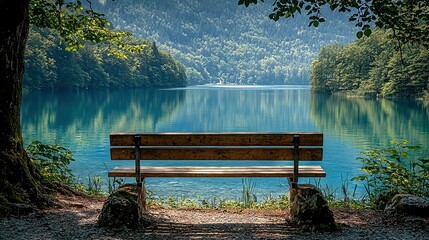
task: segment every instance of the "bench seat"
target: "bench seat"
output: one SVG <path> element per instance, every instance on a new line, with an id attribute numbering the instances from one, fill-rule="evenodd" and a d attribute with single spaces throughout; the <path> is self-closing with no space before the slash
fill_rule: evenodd
<path id="1" fill-rule="evenodd" d="M 160 167 L 146 166 L 142 166 L 140 169 L 141 178 L 150 177 L 281 177 L 292 178 L 294 173 L 294 166 L 245 166 L 223 167 L 206 167 L 184 166 L 176 167 L 178 166 L 164 166 Z M 321 166 L 299 166 L 298 175 L 300 177 L 325 177 L 326 173 Z M 108 173 L 108 177 L 135 177 L 136 175 L 135 167 L 116 167 Z"/>

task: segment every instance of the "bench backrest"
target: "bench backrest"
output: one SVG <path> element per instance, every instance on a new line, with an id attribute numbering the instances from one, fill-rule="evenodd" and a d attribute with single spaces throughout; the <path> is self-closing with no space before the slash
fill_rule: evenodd
<path id="1" fill-rule="evenodd" d="M 317 161 L 323 158 L 323 133 L 113 133 L 110 135 L 111 151 L 111 160 L 136 160 L 136 146 L 139 150 L 139 160 L 294 160 L 296 156 L 298 160 Z"/>

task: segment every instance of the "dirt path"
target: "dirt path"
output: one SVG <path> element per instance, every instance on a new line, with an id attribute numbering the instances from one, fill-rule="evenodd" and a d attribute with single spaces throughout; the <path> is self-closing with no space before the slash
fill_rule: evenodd
<path id="1" fill-rule="evenodd" d="M 429 219 L 415 218 L 394 218 L 372 211 L 334 210 L 336 220 L 342 230 L 332 233 L 303 233 L 285 221 L 286 213 L 279 211 L 253 210 L 196 209 L 192 210 L 180 209 L 168 209 L 162 208 L 150 210 L 156 221 L 146 228 L 142 227 L 135 229 L 109 229 L 99 228 L 96 224 L 104 199 L 76 197 L 61 197 L 60 201 L 65 207 L 60 209 L 49 209 L 29 216 L 4 218 L 0 220 L 0 239 L 140 239 L 372 239 L 429 239 Z"/>

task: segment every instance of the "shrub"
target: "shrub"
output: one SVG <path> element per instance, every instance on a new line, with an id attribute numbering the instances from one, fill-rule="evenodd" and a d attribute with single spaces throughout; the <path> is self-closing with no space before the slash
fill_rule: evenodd
<path id="1" fill-rule="evenodd" d="M 69 167 L 70 162 L 74 161 L 73 155 L 70 150 L 61 146 L 56 142 L 49 145 L 43 144 L 39 141 L 33 141 L 26 149 L 29 156 L 35 164 L 43 178 L 49 182 L 59 182 L 65 185 L 69 186 L 73 186 L 75 183 L 75 178 L 72 171 Z"/>
<path id="2" fill-rule="evenodd" d="M 420 148 L 419 146 L 410 146 L 406 140 L 399 142 L 392 142 L 390 147 L 382 149 L 374 149 L 364 152 L 365 157 L 358 158 L 364 165 L 361 169 L 366 173 L 351 179 L 365 182 L 366 191 L 371 202 L 381 207 L 384 206 L 391 196 L 398 193 L 408 193 L 427 198 L 429 197 L 429 158 L 416 158 L 409 153 Z"/>

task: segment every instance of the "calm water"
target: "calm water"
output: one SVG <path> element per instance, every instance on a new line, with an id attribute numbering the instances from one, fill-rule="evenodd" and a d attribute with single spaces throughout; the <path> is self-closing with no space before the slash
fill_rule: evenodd
<path id="1" fill-rule="evenodd" d="M 294 131 L 319 131 L 325 134 L 323 166 L 327 173 L 327 178 L 322 181 L 339 190 L 342 180 L 359 174 L 360 162 L 356 160 L 360 152 L 366 150 L 371 146 L 386 146 L 390 140 L 408 139 L 413 144 L 424 146 L 427 154 L 429 141 L 429 105 L 422 102 L 406 100 L 378 100 L 315 94 L 311 93 L 306 86 L 250 86 L 246 87 L 230 86 L 203 86 L 180 89 L 150 90 L 106 90 L 71 92 L 33 92 L 24 94 L 22 109 L 22 129 L 26 145 L 35 139 L 47 143 L 56 141 L 73 151 L 76 161 L 71 166 L 77 176 L 85 183 L 88 175 L 102 175 L 105 185 L 107 181 L 107 171 L 119 163 L 109 160 L 109 132 L 271 132 Z M 189 197 L 240 196 L 241 179 L 188 178 L 184 179 L 148 179 L 147 186 L 157 195 L 184 195 Z M 283 179 L 262 178 L 254 179 L 258 196 L 279 195 L 287 191 L 287 181 Z M 186 165 L 201 164 L 189 160 Z M 220 164 L 213 161 L 205 161 L 209 165 Z M 240 164 L 258 164 L 254 162 L 240 162 Z M 268 164 L 282 164 L 278 162 L 268 162 Z M 124 165 L 133 165 L 130 161 Z M 222 165 L 232 164 L 228 162 Z"/>

